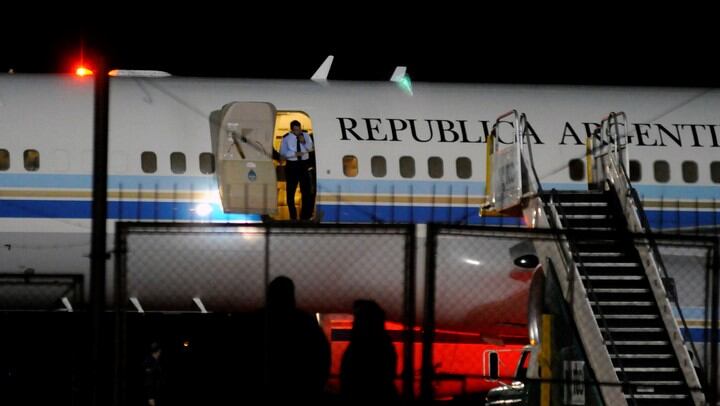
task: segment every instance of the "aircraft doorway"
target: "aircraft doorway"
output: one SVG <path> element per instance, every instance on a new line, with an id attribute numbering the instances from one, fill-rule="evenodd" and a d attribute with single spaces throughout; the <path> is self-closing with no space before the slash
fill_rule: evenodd
<path id="1" fill-rule="evenodd" d="M 309 134 L 314 144 L 315 144 L 311 119 L 306 113 L 297 111 L 278 111 L 276 115 L 273 142 L 273 149 L 279 153 L 283 138 L 290 130 L 290 123 L 294 120 L 300 121 L 303 131 Z M 270 216 L 275 220 L 290 220 L 289 210 L 286 201 L 286 161 L 281 157 L 278 159 L 274 160 L 277 176 L 277 214 Z M 311 191 L 315 196 L 317 184 L 315 152 L 313 150 L 310 155 L 309 173 L 311 182 Z M 294 200 L 297 212 L 300 213 L 302 202 L 302 194 L 298 185 L 295 193 Z M 313 207 L 313 218 L 316 218 L 315 214 L 315 210 Z"/>
<path id="2" fill-rule="evenodd" d="M 218 168 L 216 175 L 224 213 L 255 213 L 265 215 L 274 220 L 290 220 L 286 191 L 287 180 L 286 171 L 287 161 L 279 154 L 284 136 L 290 132 L 290 123 L 295 120 L 301 123 L 303 132 L 307 133 L 314 142 L 310 117 L 305 113 L 297 111 L 277 111 L 272 104 L 260 102 L 235 102 L 224 105 L 222 109 L 212 112 L 210 117 L 211 139 Z M 308 162 L 307 169 L 310 176 L 309 189 L 314 197 L 316 189 L 315 153 L 313 145 Z M 300 214 L 302 206 L 302 194 L 298 186 L 294 198 L 296 210 Z M 311 212 L 314 216 L 315 207 L 314 202 Z"/>

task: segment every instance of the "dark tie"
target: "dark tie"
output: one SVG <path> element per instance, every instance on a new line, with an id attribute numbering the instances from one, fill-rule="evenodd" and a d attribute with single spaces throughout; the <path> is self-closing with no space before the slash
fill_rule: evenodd
<path id="1" fill-rule="evenodd" d="M 301 152 L 301 145 L 299 136 L 296 136 L 296 152 Z M 301 160 L 301 156 L 298 156 L 297 159 L 299 161 Z"/>

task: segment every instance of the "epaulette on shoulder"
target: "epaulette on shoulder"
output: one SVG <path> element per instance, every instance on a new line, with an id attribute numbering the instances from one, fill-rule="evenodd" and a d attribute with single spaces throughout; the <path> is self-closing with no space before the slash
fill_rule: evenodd
<path id="1" fill-rule="evenodd" d="M 287 133 L 284 135 L 283 134 L 283 138 L 284 138 L 290 135 L 292 133 L 289 132 Z"/>

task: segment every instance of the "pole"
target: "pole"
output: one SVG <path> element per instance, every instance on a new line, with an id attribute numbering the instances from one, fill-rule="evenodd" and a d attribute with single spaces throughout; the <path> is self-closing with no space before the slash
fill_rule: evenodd
<path id="1" fill-rule="evenodd" d="M 106 239 L 108 162 L 108 128 L 109 80 L 103 61 L 99 61 L 95 71 L 94 112 L 94 134 L 93 179 L 92 225 L 90 288 L 91 346 L 90 384 L 91 404 L 97 406 L 106 404 L 101 376 L 106 375 L 102 373 L 102 356 L 103 316 L 105 304 L 106 264 Z"/>

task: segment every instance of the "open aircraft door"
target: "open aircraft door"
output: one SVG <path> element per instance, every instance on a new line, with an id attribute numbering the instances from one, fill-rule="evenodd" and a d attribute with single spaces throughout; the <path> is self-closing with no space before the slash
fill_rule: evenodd
<path id="1" fill-rule="evenodd" d="M 216 176 L 223 208 L 225 213 L 240 213 L 273 214 L 277 213 L 277 188 L 276 173 L 272 158 L 272 145 L 276 114 L 276 109 L 272 104 L 261 102 L 234 102 L 225 105 L 221 110 L 212 112 L 210 119 L 211 135 L 213 150 L 218 166 Z"/>

